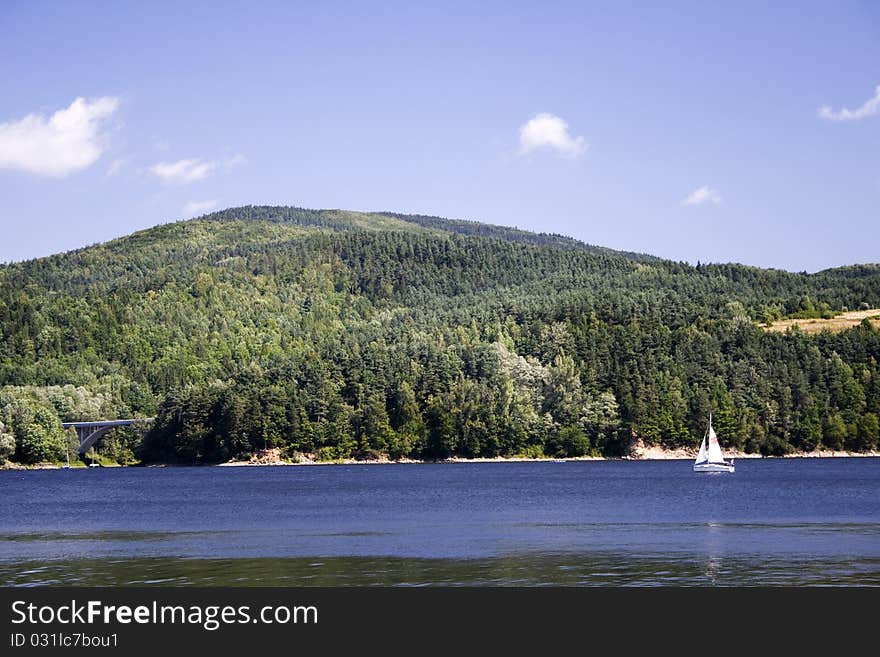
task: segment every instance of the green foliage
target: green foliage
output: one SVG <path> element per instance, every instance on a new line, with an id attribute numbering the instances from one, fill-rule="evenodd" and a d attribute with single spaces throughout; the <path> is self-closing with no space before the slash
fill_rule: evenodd
<path id="1" fill-rule="evenodd" d="M 871 413 L 867 413 L 858 419 L 856 426 L 855 438 L 850 447 L 856 451 L 865 451 L 875 449 L 880 441 L 880 421 L 877 414 Z"/>
<path id="2" fill-rule="evenodd" d="M 44 403 L 21 397 L 11 397 L 4 395 L 5 399 L 0 399 L 3 403 L 0 409 L 0 414 L 11 427 L 15 445 L 14 460 L 25 464 L 58 461 L 66 458 L 64 436 L 60 421 L 52 408 Z"/>
<path id="3" fill-rule="evenodd" d="M 549 441 L 544 451 L 549 455 L 555 457 L 572 457 L 583 456 L 589 454 L 591 450 L 591 446 L 590 439 L 580 427 L 576 426 L 567 426 L 560 429 Z"/>
<path id="4" fill-rule="evenodd" d="M 789 444 L 778 436 L 769 436 L 761 443 L 760 452 L 763 456 L 784 456 L 792 451 L 790 444 Z"/>
<path id="5" fill-rule="evenodd" d="M 848 428 L 840 413 L 831 413 L 825 419 L 823 430 L 822 443 L 825 447 L 834 450 L 840 450 L 844 449 L 848 432 Z"/>
<path id="6" fill-rule="evenodd" d="M 880 304 L 880 266 L 860 265 L 807 275 L 735 265 L 690 265 L 587 245 L 565 237 L 431 217 L 249 206 L 147 230 L 98 246 L 0 268 L 0 414 L 15 439 L 15 459 L 25 462 L 65 457 L 58 421 L 156 415 L 157 420 L 145 437 L 133 429 L 113 431 L 99 446 L 103 456 L 117 461 L 218 462 L 276 447 L 291 459 L 308 452 L 321 459 L 487 457 L 521 455 L 625 454 L 636 439 L 672 447 L 697 445 L 711 411 L 723 445 L 767 454 L 827 447 L 864 450 L 877 448 L 876 418 L 880 410 L 880 333 L 868 323 L 836 334 L 766 333 L 754 322 Z"/>
<path id="7" fill-rule="evenodd" d="M 0 465 L 5 464 L 12 457 L 15 452 L 15 439 L 13 435 L 6 432 L 5 426 L 0 421 Z"/>

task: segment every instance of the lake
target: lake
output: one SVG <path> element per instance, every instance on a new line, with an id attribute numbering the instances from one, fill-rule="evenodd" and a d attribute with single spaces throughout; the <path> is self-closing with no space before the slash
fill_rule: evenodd
<path id="1" fill-rule="evenodd" d="M 740 459 L 734 475 L 695 475 L 689 461 L 607 461 L 170 468 L 106 468 L 59 470 L 0 471 L 0 585 L 415 585 L 880 585 L 880 458 Z"/>

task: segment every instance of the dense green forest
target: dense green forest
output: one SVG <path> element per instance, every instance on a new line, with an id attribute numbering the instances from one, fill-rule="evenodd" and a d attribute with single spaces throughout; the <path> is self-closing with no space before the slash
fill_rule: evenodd
<path id="1" fill-rule="evenodd" d="M 28 463 L 64 459 L 70 439 L 60 421 L 155 415 L 149 431 L 117 430 L 101 443 L 102 456 L 122 462 L 214 463 L 276 447 L 292 459 L 305 452 L 322 459 L 391 457 L 622 455 L 638 440 L 671 447 L 697 445 L 711 410 L 723 446 L 768 454 L 823 448 L 861 450 L 877 449 L 880 405 L 880 332 L 868 323 L 835 334 L 767 333 L 759 324 L 783 317 L 880 306 L 880 265 L 862 265 L 805 274 L 727 264 L 691 265 L 592 246 L 561 236 L 431 217 L 248 206 L 150 229 L 110 242 L 51 257 L 0 266 L 0 459 Z"/>

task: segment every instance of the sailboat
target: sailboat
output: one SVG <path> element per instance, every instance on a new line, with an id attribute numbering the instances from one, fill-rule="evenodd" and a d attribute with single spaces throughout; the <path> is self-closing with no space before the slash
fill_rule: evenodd
<path id="1" fill-rule="evenodd" d="M 717 473 L 726 472 L 733 473 L 735 469 L 732 459 L 730 462 L 725 461 L 719 444 L 717 436 L 712 426 L 712 419 L 710 413 L 709 425 L 706 433 L 703 438 L 700 449 L 693 466 L 693 471 L 700 473 Z"/>

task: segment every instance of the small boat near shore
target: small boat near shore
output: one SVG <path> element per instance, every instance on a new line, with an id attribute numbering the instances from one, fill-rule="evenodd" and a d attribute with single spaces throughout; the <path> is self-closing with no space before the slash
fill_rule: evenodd
<path id="1" fill-rule="evenodd" d="M 700 449 L 693 466 L 693 471 L 699 473 L 731 473 L 735 472 L 735 467 L 732 458 L 730 462 L 725 461 L 715 432 L 712 425 L 712 418 L 710 413 L 709 425 L 701 444 Z"/>

